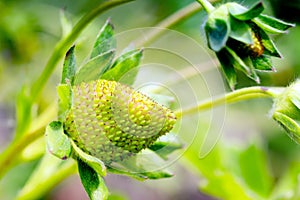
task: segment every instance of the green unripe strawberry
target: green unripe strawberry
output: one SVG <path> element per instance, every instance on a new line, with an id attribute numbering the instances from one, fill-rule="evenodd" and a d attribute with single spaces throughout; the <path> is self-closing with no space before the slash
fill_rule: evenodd
<path id="1" fill-rule="evenodd" d="M 128 86 L 112 81 L 102 80 L 98 80 L 87 83 L 82 83 L 72 88 L 73 94 L 73 105 L 66 119 L 64 126 L 65 131 L 80 148 L 87 153 L 100 159 L 105 163 L 109 163 L 122 160 L 127 157 L 139 152 L 153 144 L 158 138 L 171 130 L 176 120 L 175 114 L 169 109 L 155 102 L 148 97 L 134 90 Z"/>

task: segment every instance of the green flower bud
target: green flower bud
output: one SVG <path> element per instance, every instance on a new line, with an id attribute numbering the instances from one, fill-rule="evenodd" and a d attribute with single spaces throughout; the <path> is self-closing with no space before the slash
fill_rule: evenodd
<path id="1" fill-rule="evenodd" d="M 205 24 L 205 29 L 208 46 L 216 53 L 228 82 L 230 87 L 233 89 L 237 82 L 237 76 L 236 69 L 241 71 L 250 78 L 259 83 L 260 81 L 256 71 L 276 71 L 272 64 L 271 57 L 282 57 L 271 38 L 269 37 L 268 33 L 277 34 L 286 33 L 288 29 L 294 26 L 294 24 L 287 23 L 273 17 L 262 14 L 264 8 L 262 2 L 258 2 L 250 8 L 247 8 L 237 3 L 229 2 L 216 8 L 211 11 Z"/>
<path id="2" fill-rule="evenodd" d="M 131 156 L 150 146 L 161 136 L 169 132 L 173 127 L 176 121 L 175 114 L 169 109 L 155 102 L 145 95 L 133 90 L 132 88 L 114 81 L 100 80 L 84 83 L 73 87 L 73 105 L 66 119 L 64 126 L 65 131 L 74 142 L 85 152 L 100 159 L 107 164 L 116 161 L 120 161 L 129 156 Z"/>
<path id="3" fill-rule="evenodd" d="M 274 103 L 274 106 L 272 115 L 273 119 L 277 121 L 287 132 L 290 137 L 296 142 L 300 145 L 300 80 L 297 80 L 297 81 L 288 87 L 283 93 L 278 96 Z"/>

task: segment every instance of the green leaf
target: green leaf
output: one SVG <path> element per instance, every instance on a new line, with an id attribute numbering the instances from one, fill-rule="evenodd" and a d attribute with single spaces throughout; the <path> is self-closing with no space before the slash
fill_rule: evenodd
<path id="1" fill-rule="evenodd" d="M 76 71 L 76 63 L 75 54 L 74 52 L 75 46 L 72 46 L 68 51 L 66 54 L 63 66 L 62 76 L 61 83 L 64 84 L 68 84 L 68 83 L 72 85 L 74 84 L 74 80 Z"/>
<path id="2" fill-rule="evenodd" d="M 257 33 L 264 48 L 264 54 L 277 57 L 282 58 L 282 57 L 279 51 L 272 40 L 270 38 L 266 32 L 260 28 L 254 25 L 254 26 L 252 25 L 253 30 Z"/>
<path id="3" fill-rule="evenodd" d="M 90 60 L 84 65 L 80 68 L 80 69 L 76 74 L 74 84 L 77 85 L 81 83 L 82 82 L 88 82 L 90 81 L 99 79 L 104 72 L 111 66 L 112 59 L 113 59 L 115 54 L 115 50 L 111 50 L 97 56 Z"/>
<path id="4" fill-rule="evenodd" d="M 64 121 L 66 116 L 72 105 L 72 91 L 70 85 L 64 84 L 60 84 L 57 88 L 58 98 L 59 96 L 58 107 L 58 116 L 59 120 Z"/>
<path id="5" fill-rule="evenodd" d="M 300 127 L 298 123 L 294 120 L 286 115 L 279 112 L 274 112 L 273 115 L 273 119 L 279 123 L 286 131 L 290 138 L 294 140 L 296 143 L 300 144 Z"/>
<path id="6" fill-rule="evenodd" d="M 234 90 L 235 86 L 237 82 L 237 79 L 236 72 L 231 62 L 232 58 L 227 50 L 228 49 L 222 49 L 221 51 L 216 53 L 218 60 L 219 60 L 222 67 L 222 71 L 224 72 L 226 79 L 231 89 Z"/>
<path id="7" fill-rule="evenodd" d="M 251 28 L 249 26 L 246 22 L 241 21 L 237 20 L 232 17 L 231 16 L 230 21 L 231 31 L 229 36 L 234 39 L 243 43 L 248 44 L 253 44 L 254 42 L 252 38 Z"/>
<path id="8" fill-rule="evenodd" d="M 237 19 L 243 21 L 250 20 L 256 17 L 260 14 L 261 14 L 264 9 L 262 2 L 257 2 L 255 5 L 250 8 L 249 9 L 242 6 L 236 3 L 228 3 L 228 9 L 231 15 Z"/>
<path id="9" fill-rule="evenodd" d="M 164 135 L 159 138 L 154 144 L 149 147 L 149 149 L 153 151 L 158 155 L 165 160 L 169 159 L 168 158 L 168 155 L 175 151 L 180 149 L 183 147 L 183 143 L 181 143 L 175 135 L 171 133 L 166 134 L 168 135 Z"/>
<path id="10" fill-rule="evenodd" d="M 272 185 L 272 180 L 269 172 L 268 163 L 266 157 L 263 150 L 260 149 L 254 145 L 250 145 L 248 148 L 240 153 L 238 162 L 240 167 L 241 175 L 243 179 L 249 187 L 251 189 L 260 195 L 264 197 L 266 197 L 270 194 Z"/>
<path id="11" fill-rule="evenodd" d="M 137 49 L 132 51 L 131 51 L 124 54 L 119 57 L 114 63 L 111 68 L 104 73 L 101 77 L 101 79 L 103 79 L 117 81 L 124 84 L 130 85 L 134 82 L 138 71 L 138 67 L 141 61 L 143 53 L 143 49 Z"/>
<path id="12" fill-rule="evenodd" d="M 266 31 L 272 33 L 285 33 L 287 30 L 288 29 L 295 26 L 294 24 L 288 23 L 273 17 L 266 15 L 261 14 L 261 15 L 254 19 L 254 22 L 260 27 Z"/>
<path id="13" fill-rule="evenodd" d="M 93 58 L 99 55 L 112 50 L 116 49 L 116 41 L 114 37 L 114 28 L 110 21 L 110 19 L 108 19 L 99 32 L 95 42 L 94 45 L 90 58 Z"/>
<path id="14" fill-rule="evenodd" d="M 108 190 L 102 177 L 91 167 L 86 163 L 82 161 L 79 158 L 78 163 L 78 170 L 80 175 L 81 181 L 88 195 L 91 200 L 104 200 L 108 198 Z"/>
<path id="15" fill-rule="evenodd" d="M 277 181 L 276 180 L 277 183 L 270 198 L 268 199 L 281 200 L 288 200 L 286 199 L 292 200 L 296 200 L 300 199 L 299 188 L 299 181 L 300 167 L 300 163 L 298 159 L 296 160 L 291 161 L 293 162 L 287 162 L 286 165 L 286 169 L 287 168 Z"/>
<path id="16" fill-rule="evenodd" d="M 258 57 L 251 58 L 252 62 L 253 65 L 255 69 L 265 71 L 276 71 L 274 67 L 272 66 L 272 62 L 270 57 L 266 55 L 262 55 Z"/>
<path id="17" fill-rule="evenodd" d="M 211 19 L 209 18 L 205 26 L 205 29 L 209 47 L 214 51 L 217 52 L 221 50 L 225 46 L 229 36 L 230 31 L 230 27 L 229 22 L 225 19 Z"/>
<path id="18" fill-rule="evenodd" d="M 46 143 L 48 151 L 52 154 L 59 158 L 64 160 L 70 157 L 72 149 L 71 146 L 70 140 L 67 135 L 64 134 L 63 125 L 61 122 L 57 121 L 52 121 L 46 128 L 45 136 L 46 138 Z"/>
<path id="19" fill-rule="evenodd" d="M 83 151 L 71 140 L 71 144 L 74 150 L 74 155 L 80 160 L 86 163 L 96 171 L 98 175 L 105 176 L 106 174 L 106 168 L 103 162 L 97 158 L 88 154 Z"/>
<path id="20" fill-rule="evenodd" d="M 225 153 L 227 153 L 225 145 L 220 142 L 215 146 L 209 154 L 201 159 L 199 159 L 199 147 L 202 143 L 202 139 L 199 137 L 200 139 L 196 138 L 192 145 L 188 148 L 183 157 L 190 162 L 186 165 L 188 167 L 192 165 L 191 169 L 194 170 L 196 169 L 198 173 L 201 177 L 199 186 L 204 193 L 209 194 L 217 198 L 229 200 L 233 199 L 252 200 L 257 200 L 260 198 L 254 198 L 257 196 L 253 192 L 248 190 L 248 187 L 241 183 L 240 179 L 234 176 L 232 172 L 232 167 L 225 164 L 235 162 Z M 229 155 L 232 156 L 232 154 Z"/>

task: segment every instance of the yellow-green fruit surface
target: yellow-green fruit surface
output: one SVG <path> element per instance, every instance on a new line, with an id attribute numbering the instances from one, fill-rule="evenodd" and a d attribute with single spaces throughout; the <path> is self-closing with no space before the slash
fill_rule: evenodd
<path id="1" fill-rule="evenodd" d="M 65 131 L 78 146 L 80 148 L 87 153 L 100 159 L 107 164 L 116 161 L 120 161 L 139 152 L 143 149 L 148 147 L 154 143 L 159 137 L 171 131 L 176 121 L 175 115 L 170 109 L 155 102 L 145 95 L 139 92 L 135 91 L 130 87 L 113 81 L 102 80 L 98 80 L 87 83 L 82 83 L 72 88 L 73 94 L 73 104 L 64 124 Z"/>

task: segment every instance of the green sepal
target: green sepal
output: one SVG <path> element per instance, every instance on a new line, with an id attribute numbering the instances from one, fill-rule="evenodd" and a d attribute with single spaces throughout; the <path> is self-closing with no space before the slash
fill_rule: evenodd
<path id="1" fill-rule="evenodd" d="M 248 65 L 251 73 L 248 75 L 247 76 L 253 80 L 258 84 L 260 84 L 260 79 L 256 72 L 255 67 L 253 65 L 252 60 L 251 62 L 250 58 L 246 58 L 246 60 L 249 59 L 247 63 L 249 63 Z"/>
<path id="2" fill-rule="evenodd" d="M 91 200 L 104 200 L 108 198 L 109 193 L 104 181 L 102 177 L 91 167 L 86 163 L 83 161 L 79 159 L 78 162 L 78 170 L 81 180 L 82 183 L 88 195 Z"/>
<path id="3" fill-rule="evenodd" d="M 57 86 L 57 91 L 59 99 L 58 102 L 58 119 L 62 121 L 64 121 L 68 112 L 70 109 L 72 105 L 72 93 L 71 86 L 67 84 L 61 84 Z"/>
<path id="4" fill-rule="evenodd" d="M 99 55 L 112 50 L 115 49 L 116 49 L 116 40 L 114 37 L 114 28 L 110 21 L 110 19 L 107 19 L 106 23 L 103 26 L 99 32 L 97 37 L 90 57 L 91 59 Z"/>
<path id="5" fill-rule="evenodd" d="M 148 179 L 147 176 L 139 173 L 131 172 L 130 171 L 117 169 L 118 168 L 114 167 L 107 166 L 107 171 L 110 173 L 114 174 L 121 175 L 133 178 L 140 181 L 144 181 L 144 180 Z"/>
<path id="6" fill-rule="evenodd" d="M 96 171 L 98 175 L 105 176 L 106 174 L 106 168 L 104 163 L 99 159 L 86 153 L 79 148 L 74 142 L 74 141 L 71 140 L 71 144 L 74 150 L 74 155 L 77 160 L 80 160 L 86 163 Z"/>
<path id="7" fill-rule="evenodd" d="M 294 105 L 299 109 L 299 113 L 300 111 L 300 84 L 298 83 L 299 84 L 294 84 L 293 86 L 293 90 L 289 95 L 289 97 Z M 299 83 L 299 80 L 298 81 Z"/>
<path id="8" fill-rule="evenodd" d="M 75 54 L 74 52 L 75 46 L 72 46 L 68 51 L 65 56 L 65 60 L 64 61 L 62 74 L 61 83 L 64 84 L 69 84 L 74 85 L 74 81 L 76 70 L 76 63 Z"/>
<path id="9" fill-rule="evenodd" d="M 261 14 L 261 15 L 254 19 L 254 22 L 260 27 L 266 31 L 272 33 L 277 34 L 281 33 L 285 33 L 287 30 L 288 29 L 295 26 L 294 24 L 288 23 L 273 17 L 266 15 Z"/>
<path id="10" fill-rule="evenodd" d="M 206 23 L 205 29 L 207 37 L 209 47 L 214 51 L 217 52 L 221 50 L 225 46 L 229 36 L 230 30 L 230 26 L 228 21 L 227 20 L 219 19 L 209 19 L 208 23 Z"/>
<path id="11" fill-rule="evenodd" d="M 122 55 L 117 59 L 109 70 L 104 73 L 101 77 L 101 79 L 117 81 L 123 84 L 132 85 L 132 84 L 135 80 L 138 71 L 138 67 L 141 61 L 143 53 L 143 49 L 137 49 L 130 51 Z"/>
<path id="12" fill-rule="evenodd" d="M 46 128 L 45 134 L 46 142 L 46 146 L 48 151 L 55 156 L 63 160 L 64 160 L 70 157 L 72 150 L 70 140 L 67 135 L 64 134 L 63 125 L 61 122 L 57 121 L 52 121 Z"/>
<path id="13" fill-rule="evenodd" d="M 248 76 L 252 75 L 251 74 L 251 70 L 250 69 L 245 63 L 233 50 L 228 47 L 226 47 L 226 51 L 228 52 L 228 57 L 231 58 L 231 63 L 235 69 L 237 69 L 243 72 Z"/>
<path id="14" fill-rule="evenodd" d="M 122 162 L 115 163 L 111 164 L 113 165 L 107 166 L 109 172 L 121 175 L 129 176 L 138 180 L 153 179 L 168 178 L 173 176 L 174 175 L 165 169 L 163 170 L 157 170 L 163 168 L 161 167 L 167 163 L 158 155 L 152 151 L 148 149 L 146 149 L 141 152 L 135 156 L 122 161 Z"/>
<path id="15" fill-rule="evenodd" d="M 259 17 L 258 15 L 259 20 L 272 27 L 278 29 L 276 30 L 286 31 L 290 28 L 295 27 L 295 24 L 289 23 L 281 20 L 274 17 L 262 14 Z"/>
<path id="16" fill-rule="evenodd" d="M 81 83 L 82 82 L 88 82 L 99 79 L 104 72 L 106 71 L 106 69 L 110 67 L 115 54 L 115 50 L 110 50 L 93 58 L 89 60 L 86 64 L 82 66 L 76 74 L 74 84 L 77 85 Z"/>
<path id="17" fill-rule="evenodd" d="M 274 112 L 273 115 L 273 119 L 279 123 L 286 131 L 291 139 L 293 139 L 296 143 L 300 144 L 300 127 L 298 123 L 294 120 L 286 115 L 279 112 Z"/>
<path id="18" fill-rule="evenodd" d="M 227 50 L 225 48 L 218 52 L 216 54 L 218 59 L 222 67 L 221 68 L 225 75 L 227 81 L 232 91 L 233 89 L 234 91 L 235 86 L 237 83 L 237 77 L 236 72 L 232 64 L 231 63 L 232 58 Z"/>
<path id="19" fill-rule="evenodd" d="M 293 96 L 292 95 L 291 100 L 296 107 L 300 110 L 300 94 L 296 95 L 298 96 Z"/>
<path id="20" fill-rule="evenodd" d="M 158 155 L 165 160 L 167 160 L 169 155 L 175 151 L 180 149 L 183 147 L 183 143 L 181 143 L 178 139 L 175 134 L 169 133 L 166 135 L 164 135 L 159 138 L 154 144 L 149 147 L 149 149 L 153 151 Z"/>
<path id="21" fill-rule="evenodd" d="M 270 38 L 266 32 L 262 29 L 258 27 L 257 26 L 252 24 L 252 29 L 253 27 L 254 32 L 258 33 L 261 42 L 264 47 L 264 54 L 276 57 L 282 58 L 282 56 L 272 40 Z"/>
<path id="22" fill-rule="evenodd" d="M 250 20 L 260 15 L 264 9 L 262 2 L 258 2 L 250 8 L 245 8 L 245 7 L 240 5 L 236 3 L 228 3 L 228 9 L 230 14 L 234 17 L 239 20 L 246 21 L 246 20 Z"/>
<path id="23" fill-rule="evenodd" d="M 229 36 L 234 39 L 243 43 L 248 44 L 252 44 L 254 43 L 252 37 L 251 29 L 247 23 L 242 21 L 240 21 L 232 17 L 230 17 L 230 21 L 231 31 Z"/>
<path id="24" fill-rule="evenodd" d="M 230 30 L 230 26 L 228 8 L 224 5 L 216 9 L 210 14 L 208 19 L 206 23 L 205 24 L 205 30 L 209 47 L 214 51 L 217 52 L 221 50 L 225 46 L 229 36 Z"/>
<path id="25" fill-rule="evenodd" d="M 147 179 L 151 179 L 153 180 L 165 178 L 169 178 L 175 176 L 171 173 L 166 171 L 161 170 L 150 172 L 148 172 L 140 173 L 147 177 Z"/>
<path id="26" fill-rule="evenodd" d="M 126 176 L 133 178 L 137 180 L 142 181 L 149 179 L 154 179 L 169 178 L 173 176 L 173 174 L 169 172 L 161 170 L 157 171 L 149 172 L 132 172 L 124 170 L 122 170 L 112 167 L 107 167 L 107 171 L 114 174 Z"/>
<path id="27" fill-rule="evenodd" d="M 272 66 L 272 62 L 270 57 L 267 55 L 262 55 L 258 57 L 253 57 L 252 59 L 251 57 L 252 63 L 255 69 L 265 71 L 276 71 L 274 67 Z"/>

